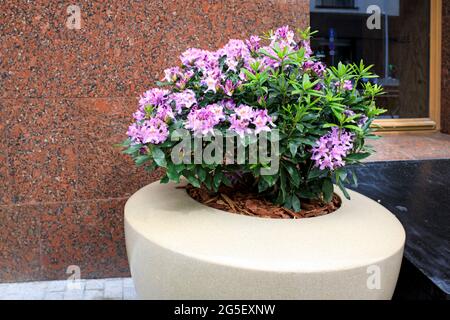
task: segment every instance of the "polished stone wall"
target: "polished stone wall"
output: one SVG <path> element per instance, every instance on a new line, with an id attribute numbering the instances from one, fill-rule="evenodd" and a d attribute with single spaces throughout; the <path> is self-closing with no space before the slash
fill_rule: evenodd
<path id="1" fill-rule="evenodd" d="M 129 274 L 123 235 L 123 206 L 128 197 L 141 187 L 156 179 L 157 174 L 149 174 L 133 167 L 132 162 L 112 145 L 123 140 L 131 113 L 135 110 L 138 95 L 162 77 L 162 70 L 176 63 L 177 56 L 188 47 L 195 46 L 214 49 L 226 43 L 228 37 L 241 38 L 286 24 L 296 27 L 305 27 L 309 21 L 309 0 L 218 0 L 78 1 L 0 1 L 0 272 L 0 281 L 17 281 L 67 278 L 66 269 L 71 265 L 79 266 L 82 278 L 124 276 Z M 81 29 L 69 29 L 66 24 L 68 4 L 79 4 L 81 17 Z"/>

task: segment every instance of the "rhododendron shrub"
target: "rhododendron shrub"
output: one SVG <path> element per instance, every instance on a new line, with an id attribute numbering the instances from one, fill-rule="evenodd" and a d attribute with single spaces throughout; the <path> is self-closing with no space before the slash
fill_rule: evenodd
<path id="1" fill-rule="evenodd" d="M 357 181 L 351 167 L 369 156 L 372 151 L 365 143 L 367 138 L 375 138 L 371 126 L 374 119 L 384 111 L 376 106 L 375 98 L 382 93 L 382 88 L 372 80 L 377 77 L 362 62 L 358 64 L 340 64 L 336 67 L 327 67 L 315 57 L 310 47 L 310 30 L 294 32 L 286 26 L 269 33 L 263 37 L 252 36 L 247 40 L 231 40 L 221 49 L 214 51 L 191 48 L 180 55 L 180 65 L 164 70 L 164 80 L 158 83 L 159 87 L 148 90 L 140 97 L 138 110 L 133 114 L 134 121 L 129 127 L 124 152 L 132 156 L 137 165 L 145 165 L 149 171 L 159 167 L 165 168 L 165 174 L 160 182 L 179 181 L 183 177 L 195 187 L 203 186 L 216 193 L 222 185 L 233 186 L 246 186 L 248 191 L 256 191 L 275 203 L 297 211 L 301 211 L 301 203 L 306 199 L 319 199 L 325 202 L 332 201 L 334 183 L 348 196 L 343 184 Z M 215 148 L 214 163 L 195 160 L 195 153 L 207 149 L 214 139 L 224 139 L 231 134 L 235 135 L 232 155 L 240 146 L 249 155 L 256 156 L 250 147 L 263 133 L 270 141 L 270 157 L 276 156 L 279 162 L 276 172 L 267 173 L 267 159 L 255 161 L 238 159 L 234 156 L 235 161 L 226 161 L 227 150 L 222 154 Z M 193 148 L 179 148 L 180 139 L 188 139 Z M 174 154 L 181 156 L 183 161 L 174 161 Z"/>

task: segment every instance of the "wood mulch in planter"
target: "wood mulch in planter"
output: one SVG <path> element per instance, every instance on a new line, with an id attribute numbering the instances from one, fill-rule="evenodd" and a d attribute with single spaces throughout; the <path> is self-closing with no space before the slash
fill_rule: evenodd
<path id="1" fill-rule="evenodd" d="M 302 210 L 298 213 L 274 204 L 264 199 L 260 194 L 254 193 L 245 193 L 241 191 L 230 188 L 221 188 L 218 193 L 212 193 L 204 188 L 196 188 L 191 185 L 179 188 L 185 188 L 187 192 L 192 198 L 205 205 L 221 210 L 233 213 L 264 218 L 287 219 L 296 219 L 322 216 L 333 212 L 340 208 L 342 202 L 339 196 L 334 193 L 333 200 L 328 204 L 321 201 L 310 201 L 304 200 L 301 202 Z"/>

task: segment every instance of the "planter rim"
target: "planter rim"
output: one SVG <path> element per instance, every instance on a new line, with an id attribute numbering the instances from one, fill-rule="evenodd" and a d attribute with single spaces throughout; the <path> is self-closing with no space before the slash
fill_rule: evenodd
<path id="1" fill-rule="evenodd" d="M 380 204 L 354 191 L 348 190 L 352 200 L 347 200 L 339 189 L 334 191 L 342 198 L 342 207 L 330 214 L 313 218 L 297 219 L 272 219 L 240 215 L 216 209 L 202 204 L 190 197 L 184 189 L 177 189 L 174 183 L 162 184 L 155 182 L 144 187 L 131 196 L 125 206 L 125 223 L 150 243 L 185 256 L 215 264 L 260 271 L 318 273 L 352 269 L 377 263 L 397 254 L 403 249 L 405 238 L 404 229 L 396 217 Z"/>

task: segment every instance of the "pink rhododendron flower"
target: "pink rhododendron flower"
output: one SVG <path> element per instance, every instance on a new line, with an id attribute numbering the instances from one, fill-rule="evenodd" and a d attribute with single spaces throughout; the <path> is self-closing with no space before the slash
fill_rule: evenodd
<path id="1" fill-rule="evenodd" d="M 223 90 L 226 95 L 231 96 L 233 95 L 235 89 L 235 85 L 233 83 L 230 79 L 227 79 L 225 83 L 226 84 L 222 86 Z"/>
<path id="2" fill-rule="evenodd" d="M 128 128 L 127 135 L 133 143 L 141 143 L 140 136 L 141 138 L 140 132 L 140 128 L 138 124 L 136 123 L 132 123 Z"/>
<path id="3" fill-rule="evenodd" d="M 219 104 L 211 104 L 206 107 L 208 110 L 212 112 L 215 116 L 216 121 L 219 122 L 225 119 L 225 116 L 223 110 L 223 106 Z"/>
<path id="4" fill-rule="evenodd" d="M 316 146 L 312 148 L 312 155 L 311 159 L 315 161 L 315 166 L 322 170 L 328 169 L 333 170 L 344 166 L 345 164 L 344 158 L 346 157 L 348 152 L 352 150 L 354 134 L 347 132 L 343 129 L 341 130 L 334 126 L 331 131 L 327 135 L 323 136 L 317 141 Z"/>
<path id="5" fill-rule="evenodd" d="M 188 70 L 179 75 L 179 79 L 176 83 L 176 86 L 181 89 L 184 89 L 188 81 L 194 76 L 194 72 L 192 70 Z"/>
<path id="6" fill-rule="evenodd" d="M 247 41 L 246 39 L 246 44 L 249 50 L 253 52 L 258 50 L 260 47 L 260 42 L 261 40 L 259 36 L 252 35 Z"/>
<path id="7" fill-rule="evenodd" d="M 228 57 L 226 61 L 238 61 L 238 62 L 242 60 L 246 65 L 251 57 L 250 51 L 248 47 L 244 42 L 245 41 L 239 40 L 231 39 L 224 47 L 217 52 L 219 56 L 224 56 Z M 235 72 L 236 70 L 231 69 Z M 232 62 L 233 64 L 236 62 Z"/>
<path id="8" fill-rule="evenodd" d="M 252 123 L 255 125 L 255 133 L 257 134 L 263 131 L 269 132 L 272 129 L 268 126 L 270 125 L 275 128 L 275 124 L 272 122 L 272 118 L 268 115 L 268 113 L 267 109 L 261 109 L 263 110 L 258 110 L 254 112 L 254 115 Z"/>
<path id="9" fill-rule="evenodd" d="M 233 114 L 229 117 L 229 121 L 231 125 L 229 129 L 235 132 L 242 137 L 246 134 L 250 134 L 252 130 L 248 127 L 251 121 L 247 120 L 238 118 L 237 114 Z"/>
<path id="10" fill-rule="evenodd" d="M 156 112 L 156 118 L 160 119 L 165 122 L 169 121 L 171 119 L 175 119 L 175 117 L 172 109 L 170 105 L 161 105 L 163 106 L 159 106 Z"/>
<path id="11" fill-rule="evenodd" d="M 170 68 L 164 70 L 165 77 L 164 75 L 164 80 L 168 82 L 175 82 L 180 75 L 181 73 L 181 69 L 178 67 L 172 67 Z"/>
<path id="12" fill-rule="evenodd" d="M 199 136 L 203 135 L 207 135 L 209 133 L 214 134 L 214 128 L 220 121 L 218 115 L 213 112 L 210 108 L 201 108 L 199 109 L 192 109 L 187 118 L 187 121 L 185 125 L 185 128 L 190 130 L 194 132 L 194 134 Z"/>
<path id="13" fill-rule="evenodd" d="M 150 105 L 157 106 L 164 104 L 170 91 L 168 90 L 158 88 L 154 88 L 145 92 L 141 97 L 139 101 L 139 105 L 144 108 L 146 105 Z"/>
<path id="14" fill-rule="evenodd" d="M 239 61 L 232 57 L 228 58 L 226 58 L 225 62 L 229 69 L 235 72 L 237 72 L 237 67 L 239 63 Z"/>
<path id="15" fill-rule="evenodd" d="M 310 58 L 313 54 L 313 52 L 311 48 L 310 41 L 305 40 L 301 41 L 302 48 L 303 47 L 305 50 L 305 58 Z"/>
<path id="16" fill-rule="evenodd" d="M 254 109 L 246 105 L 242 105 L 235 109 L 236 116 L 237 114 L 241 120 L 250 121 L 251 121 L 254 115 Z"/>
<path id="17" fill-rule="evenodd" d="M 140 121 L 144 119 L 145 117 L 145 112 L 141 109 L 143 108 L 139 108 L 134 114 L 133 112 L 133 117 L 136 121 Z"/>
<path id="18" fill-rule="evenodd" d="M 236 103 L 231 99 L 225 99 L 220 102 L 224 108 L 230 110 L 234 110 L 236 107 Z"/>
<path id="19" fill-rule="evenodd" d="M 141 140 L 144 144 L 148 143 L 155 144 L 159 144 L 165 141 L 169 135 L 168 126 L 165 122 L 160 119 L 156 118 L 152 118 L 149 120 L 145 120 L 141 128 Z"/>
<path id="20" fill-rule="evenodd" d="M 204 58 L 205 54 L 205 51 L 200 49 L 194 48 L 190 48 L 181 54 L 180 59 L 183 65 L 187 66 L 191 66 L 199 59 Z"/>
<path id="21" fill-rule="evenodd" d="M 345 91 L 349 91 L 353 90 L 353 85 L 351 81 L 350 80 L 346 80 L 342 82 L 336 82 L 335 85 L 338 88 Z"/>
<path id="22" fill-rule="evenodd" d="M 272 122 L 272 118 L 268 115 L 268 111 L 265 109 L 260 109 L 256 110 L 246 105 L 242 105 L 234 109 L 235 113 L 230 116 L 229 119 L 231 125 L 230 129 L 242 136 L 247 133 L 251 133 L 253 130 L 249 127 L 251 124 L 255 126 L 254 134 L 258 134 L 263 131 L 271 131 L 269 125 L 275 128 L 275 124 Z"/>
<path id="23" fill-rule="evenodd" d="M 207 90 L 206 88 L 205 93 L 209 91 L 216 93 L 220 83 L 219 79 L 216 74 L 210 73 L 204 80 L 203 79 L 201 83 L 207 87 Z"/>
<path id="24" fill-rule="evenodd" d="M 158 118 L 153 118 L 144 121 L 142 125 L 139 125 L 135 123 L 129 126 L 127 133 L 128 136 L 133 143 L 146 144 L 146 143 L 159 144 L 165 141 L 169 135 L 168 126 L 165 122 Z"/>
<path id="25" fill-rule="evenodd" d="M 175 103 L 175 109 L 178 114 L 181 113 L 183 108 L 188 109 L 197 104 L 197 102 L 195 94 L 192 90 L 188 89 L 181 92 L 171 94 L 169 98 L 170 99 Z"/>
<path id="26" fill-rule="evenodd" d="M 370 119 L 365 115 L 361 115 L 361 116 L 357 122 L 357 124 L 360 128 L 361 127 L 365 126 L 367 122 Z"/>

